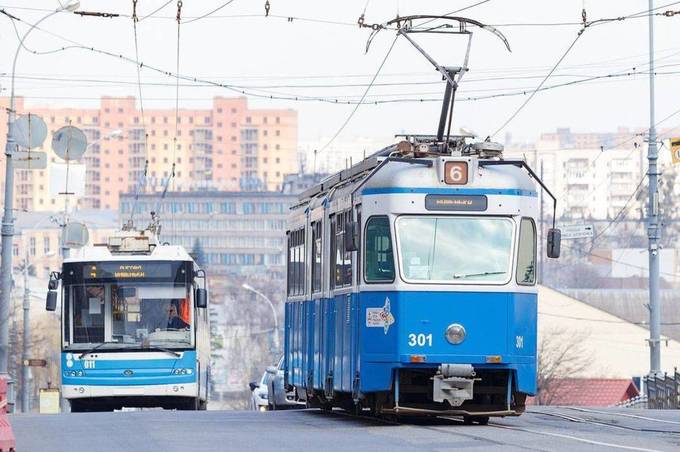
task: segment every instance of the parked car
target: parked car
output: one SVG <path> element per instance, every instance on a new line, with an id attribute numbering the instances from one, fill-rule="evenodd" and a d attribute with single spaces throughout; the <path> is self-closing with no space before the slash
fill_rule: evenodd
<path id="1" fill-rule="evenodd" d="M 259 381 L 260 382 L 255 381 L 248 383 L 252 393 L 251 398 L 251 409 L 257 411 L 266 411 L 268 408 L 268 389 L 267 385 L 269 378 L 270 374 L 266 371 L 265 371 Z"/>
<path id="2" fill-rule="evenodd" d="M 305 403 L 295 401 L 295 395 L 294 391 L 287 392 L 284 387 L 283 356 L 279 361 L 277 366 L 271 366 L 267 368 L 266 372 L 269 376 L 267 382 L 268 406 L 269 410 L 280 410 L 298 408 L 305 408 Z"/>

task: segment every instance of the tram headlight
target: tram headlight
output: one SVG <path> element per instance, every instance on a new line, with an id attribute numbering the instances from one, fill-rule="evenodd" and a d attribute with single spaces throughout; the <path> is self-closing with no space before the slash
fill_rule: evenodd
<path id="1" fill-rule="evenodd" d="M 465 328 L 459 324 L 455 323 L 448 326 L 447 330 L 445 335 L 447 340 L 453 345 L 457 345 L 463 342 L 465 338 L 466 334 Z"/>

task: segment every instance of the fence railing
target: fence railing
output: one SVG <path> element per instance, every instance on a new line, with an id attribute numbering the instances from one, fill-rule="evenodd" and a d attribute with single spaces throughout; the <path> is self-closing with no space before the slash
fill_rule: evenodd
<path id="1" fill-rule="evenodd" d="M 615 404 L 614 407 L 633 408 L 648 408 L 648 399 L 646 395 L 641 395 L 622 401 Z"/>
<path id="2" fill-rule="evenodd" d="M 680 374 L 676 368 L 672 374 L 664 373 L 663 377 L 645 377 L 644 382 L 648 400 L 647 404 L 649 409 L 680 409 Z"/>

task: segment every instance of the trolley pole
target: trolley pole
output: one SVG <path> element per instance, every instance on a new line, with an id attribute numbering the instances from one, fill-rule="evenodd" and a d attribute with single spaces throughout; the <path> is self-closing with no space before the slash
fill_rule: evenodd
<path id="1" fill-rule="evenodd" d="M 26 413 L 30 412 L 30 370 L 28 364 L 30 356 L 30 292 L 28 279 L 29 275 L 28 266 L 28 255 L 26 255 L 23 271 L 24 286 L 23 305 L 23 341 L 22 364 L 22 393 L 21 398 L 22 412 Z"/>
<path id="2" fill-rule="evenodd" d="M 657 139 L 655 126 L 654 55 L 654 15 L 650 13 L 649 18 L 649 74 L 650 124 L 648 142 L 648 226 L 647 230 L 649 246 L 649 298 L 650 320 L 650 337 L 649 341 L 650 351 L 650 376 L 655 376 L 661 372 L 660 342 L 660 321 L 661 315 L 660 311 L 659 268 L 659 248 L 658 241 L 659 237 L 658 180 L 658 160 Z M 654 9 L 654 0 L 649 0 L 649 11 Z"/>

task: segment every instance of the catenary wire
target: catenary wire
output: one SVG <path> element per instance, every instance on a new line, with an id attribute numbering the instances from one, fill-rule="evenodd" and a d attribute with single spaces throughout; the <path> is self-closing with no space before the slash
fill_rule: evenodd
<path id="1" fill-rule="evenodd" d="M 200 20 L 210 16 L 224 8 L 234 2 L 236 0 L 228 0 L 228 1 L 222 4 L 216 8 L 200 16 L 198 16 L 194 18 L 189 19 L 183 22 L 184 25 L 192 23 Z"/>
<path id="2" fill-rule="evenodd" d="M 397 34 L 391 44 L 385 56 L 379 66 L 370 84 L 366 88 L 363 95 L 361 100 L 357 103 L 351 112 L 345 120 L 341 126 L 335 133 L 329 141 L 317 152 L 320 153 L 329 147 L 345 128 L 358 109 L 361 104 L 371 88 L 372 84 L 376 79 L 379 75 L 383 67 L 396 44 L 399 35 Z"/>

